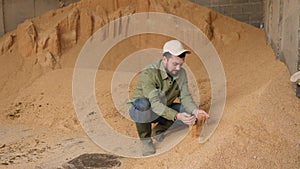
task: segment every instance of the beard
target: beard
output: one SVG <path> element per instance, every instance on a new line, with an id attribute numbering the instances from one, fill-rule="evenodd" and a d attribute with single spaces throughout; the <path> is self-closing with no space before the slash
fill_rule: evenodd
<path id="1" fill-rule="evenodd" d="M 177 75 L 179 71 L 169 71 L 168 68 L 165 68 L 166 73 L 171 77 L 173 77 Z"/>

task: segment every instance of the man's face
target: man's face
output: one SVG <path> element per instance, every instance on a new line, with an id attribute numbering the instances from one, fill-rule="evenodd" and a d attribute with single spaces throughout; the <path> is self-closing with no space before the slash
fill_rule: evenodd
<path id="1" fill-rule="evenodd" d="M 184 61 L 185 57 L 181 58 L 176 56 L 172 56 L 168 58 L 164 56 L 163 59 L 163 64 L 168 74 L 172 76 L 176 76 L 181 69 L 183 64 L 184 64 Z"/>

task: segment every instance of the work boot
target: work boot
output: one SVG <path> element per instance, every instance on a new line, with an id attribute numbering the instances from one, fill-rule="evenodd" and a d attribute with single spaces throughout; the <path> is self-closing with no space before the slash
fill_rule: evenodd
<path id="1" fill-rule="evenodd" d="M 143 157 L 144 156 L 148 156 L 156 153 L 156 151 L 151 138 L 147 138 L 145 139 L 141 139 L 142 147 L 143 145 L 142 150 Z"/>
<path id="2" fill-rule="evenodd" d="M 143 156 L 148 156 L 152 154 L 156 153 L 151 137 L 151 123 L 136 123 L 137 130 L 143 147 L 142 148 L 142 152 Z"/>
<path id="3" fill-rule="evenodd" d="M 172 126 L 173 122 L 171 121 L 166 120 L 168 121 L 159 122 L 152 130 L 152 136 L 157 142 L 161 142 L 163 141 L 165 137 L 165 133 L 167 129 L 171 126 Z"/>
<path id="4" fill-rule="evenodd" d="M 158 142 L 162 142 L 163 141 L 165 137 L 164 138 L 164 133 L 167 129 L 167 127 L 159 123 L 152 129 L 152 134 L 151 134 L 154 139 Z"/>
<path id="5" fill-rule="evenodd" d="M 157 131 L 155 135 L 153 135 L 153 138 L 158 142 L 162 142 L 164 140 L 165 136 L 164 137 L 164 132 L 158 133 Z"/>

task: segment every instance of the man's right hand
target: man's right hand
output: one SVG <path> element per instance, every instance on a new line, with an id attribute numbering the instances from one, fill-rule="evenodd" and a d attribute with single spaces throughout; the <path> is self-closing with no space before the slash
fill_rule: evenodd
<path id="1" fill-rule="evenodd" d="M 190 126 L 193 126 L 194 125 L 196 121 L 196 117 L 192 115 L 188 114 L 184 112 L 176 114 L 176 118 L 179 120 L 180 120 L 184 123 Z"/>

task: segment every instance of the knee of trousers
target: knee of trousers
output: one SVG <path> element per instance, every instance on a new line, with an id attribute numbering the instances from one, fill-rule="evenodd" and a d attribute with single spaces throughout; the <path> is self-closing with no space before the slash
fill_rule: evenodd
<path id="1" fill-rule="evenodd" d="M 150 99 L 144 98 L 138 98 L 133 102 L 133 106 L 140 111 L 146 111 L 150 109 L 151 108 L 151 104 L 149 100 Z"/>
<path id="2" fill-rule="evenodd" d="M 137 98 L 132 104 L 129 111 L 130 116 L 135 122 L 140 123 L 148 123 L 152 121 L 153 121 L 153 114 L 154 114 L 151 109 L 151 105 L 150 101 L 146 98 Z"/>

